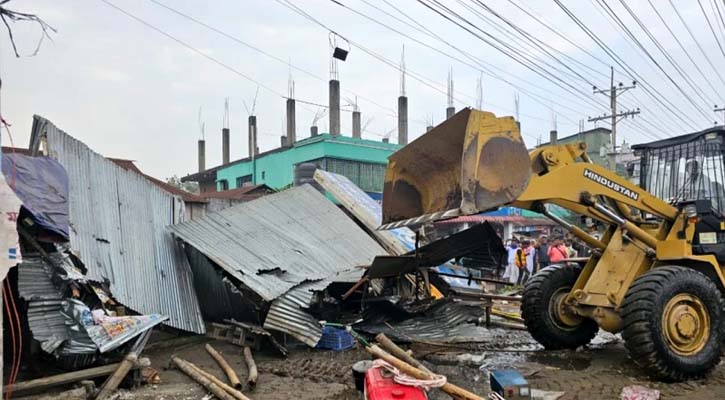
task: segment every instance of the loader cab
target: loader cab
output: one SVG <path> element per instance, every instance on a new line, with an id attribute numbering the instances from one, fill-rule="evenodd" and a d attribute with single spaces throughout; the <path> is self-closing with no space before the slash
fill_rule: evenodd
<path id="1" fill-rule="evenodd" d="M 697 217 L 696 233 L 692 245 L 694 254 L 715 254 L 720 264 L 725 264 L 725 207 L 725 126 L 718 126 L 703 131 L 650 143 L 632 146 L 640 158 L 638 165 L 639 185 L 654 195 L 669 202 L 690 216 Z"/>
<path id="2" fill-rule="evenodd" d="M 639 185 L 650 193 L 679 207 L 697 200 L 707 200 L 714 211 L 721 213 L 725 212 L 725 148 L 724 144 L 725 126 L 719 126 L 698 132 L 649 143 L 632 146 L 636 154 L 640 157 L 638 169 Z"/>

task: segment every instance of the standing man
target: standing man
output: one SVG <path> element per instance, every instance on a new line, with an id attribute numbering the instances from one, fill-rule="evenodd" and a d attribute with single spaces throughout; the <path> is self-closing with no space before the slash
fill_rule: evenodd
<path id="1" fill-rule="evenodd" d="M 569 258 L 569 254 L 567 249 L 564 245 L 561 237 L 557 237 L 552 244 L 548 249 L 548 253 L 550 264 L 559 264 L 565 259 Z"/>
<path id="2" fill-rule="evenodd" d="M 521 243 L 521 248 L 517 250 L 516 255 L 515 262 L 518 272 L 518 276 L 516 284 L 520 286 L 526 283 L 530 275 L 531 269 L 533 269 L 533 257 L 534 255 L 532 251 L 529 240 L 523 240 Z"/>
<path id="3" fill-rule="evenodd" d="M 510 244 L 508 248 L 508 254 L 507 265 L 506 270 L 503 276 L 503 280 L 508 280 L 512 284 L 516 284 L 518 277 L 518 269 L 516 265 L 516 256 L 517 250 L 520 250 L 518 245 L 518 241 L 516 238 L 512 238 Z"/>
<path id="4" fill-rule="evenodd" d="M 538 264 L 536 267 L 535 273 L 546 267 L 550 264 L 550 259 L 548 253 L 549 246 L 548 239 L 546 235 L 542 235 L 539 239 L 539 245 L 537 251 L 537 256 Z"/>

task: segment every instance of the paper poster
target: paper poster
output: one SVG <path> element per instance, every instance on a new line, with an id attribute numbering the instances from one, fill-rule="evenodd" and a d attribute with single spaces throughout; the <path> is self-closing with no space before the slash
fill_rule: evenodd
<path id="1" fill-rule="evenodd" d="M 21 261 L 21 258 L 18 241 L 19 242 L 16 225 L 21 204 L 20 201 L 6 181 L 4 176 L 0 173 L 0 279 L 4 279 L 8 270 L 16 265 Z"/>

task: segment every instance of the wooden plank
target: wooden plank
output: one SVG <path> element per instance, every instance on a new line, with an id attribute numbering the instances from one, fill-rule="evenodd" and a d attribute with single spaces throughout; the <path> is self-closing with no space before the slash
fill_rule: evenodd
<path id="1" fill-rule="evenodd" d="M 54 387 L 61 386 L 77 382 L 106 376 L 110 375 L 117 370 L 121 363 L 116 363 L 103 366 L 46 377 L 22 382 L 15 383 L 12 387 L 12 391 L 14 395 L 28 394 L 33 392 L 37 392 L 49 389 Z M 3 392 L 8 391 L 8 386 L 3 386 Z M 137 369 L 139 364 L 135 364 L 131 369 Z"/>

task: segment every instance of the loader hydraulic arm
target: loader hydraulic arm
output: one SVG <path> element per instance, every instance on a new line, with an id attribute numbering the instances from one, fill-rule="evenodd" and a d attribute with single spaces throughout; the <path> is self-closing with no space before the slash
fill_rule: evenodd
<path id="1" fill-rule="evenodd" d="M 674 221 L 678 213 L 676 208 L 601 166 L 586 161 L 586 146 L 582 143 L 570 145 L 547 146 L 537 149 L 530 154 L 532 175 L 526 190 L 510 204 L 516 207 L 541 211 L 541 204 L 555 204 L 581 215 L 587 216 L 619 226 L 633 234 L 652 248 L 656 248 L 656 239 L 630 220 L 636 217 L 620 211 L 640 210 L 642 213 L 660 217 L 667 221 Z"/>

